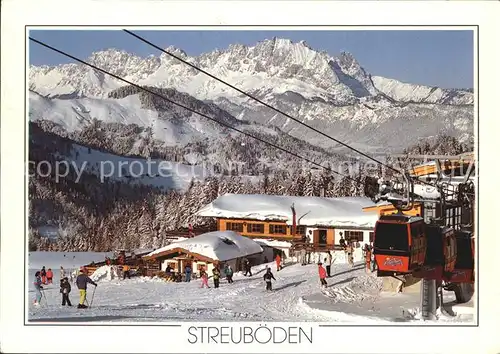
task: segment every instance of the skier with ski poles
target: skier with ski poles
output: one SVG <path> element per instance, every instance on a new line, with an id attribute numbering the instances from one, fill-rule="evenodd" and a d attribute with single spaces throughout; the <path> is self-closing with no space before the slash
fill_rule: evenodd
<path id="1" fill-rule="evenodd" d="M 80 293 L 80 299 L 79 303 L 78 308 L 85 308 L 89 307 L 84 304 L 85 300 L 86 302 L 87 285 L 88 283 L 93 284 L 97 288 L 97 284 L 88 277 L 83 267 L 80 270 L 78 277 L 77 275 L 76 283 Z"/>
<path id="2" fill-rule="evenodd" d="M 39 306 L 41 301 L 42 295 L 41 290 L 44 288 L 40 285 L 42 285 L 41 272 L 39 271 L 38 270 L 35 274 L 35 279 L 34 283 L 36 295 L 36 299 L 34 301 L 34 305 Z"/>

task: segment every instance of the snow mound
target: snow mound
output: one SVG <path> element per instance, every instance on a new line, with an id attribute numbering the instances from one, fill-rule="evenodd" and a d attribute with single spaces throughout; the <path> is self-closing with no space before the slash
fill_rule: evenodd
<path id="1" fill-rule="evenodd" d="M 96 282 L 104 280 L 110 281 L 118 277 L 117 273 L 116 268 L 112 266 L 106 265 L 107 266 L 102 266 L 96 269 L 94 273 L 90 276 L 91 279 Z"/>
<path id="2" fill-rule="evenodd" d="M 362 276 L 355 278 L 347 284 L 345 286 L 322 289 L 322 293 L 331 298 L 333 302 L 348 302 L 346 303 L 361 301 L 367 298 L 371 298 L 378 295 L 382 288 L 382 280 L 373 276 L 368 275 L 366 276 Z"/>

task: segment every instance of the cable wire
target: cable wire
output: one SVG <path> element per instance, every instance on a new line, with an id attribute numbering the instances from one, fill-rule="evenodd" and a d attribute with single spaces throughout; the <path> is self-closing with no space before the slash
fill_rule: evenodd
<path id="1" fill-rule="evenodd" d="M 219 124 L 227 128 L 234 130 L 238 132 L 286 153 L 319 167 L 355 182 L 355 183 L 364 185 L 364 183 L 344 174 L 335 171 L 330 168 L 326 167 L 307 158 L 265 140 L 243 131 L 230 125 L 184 105 L 176 102 L 154 91 L 129 81 L 121 77 L 78 58 L 72 55 L 33 38 L 29 37 L 30 40 L 40 45 L 78 62 L 126 83 L 167 101 L 173 104 Z"/>

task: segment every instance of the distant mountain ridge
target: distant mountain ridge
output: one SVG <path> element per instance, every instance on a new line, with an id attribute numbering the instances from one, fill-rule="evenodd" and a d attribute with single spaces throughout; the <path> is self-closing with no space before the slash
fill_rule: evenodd
<path id="1" fill-rule="evenodd" d="M 239 74 L 241 79 L 249 79 L 248 75 L 262 76 L 262 81 L 280 81 L 283 86 L 273 85 L 274 94 L 290 91 L 300 92 L 295 85 L 310 89 L 309 95 L 302 93 L 306 98 L 317 97 L 329 100 L 338 104 L 353 104 L 357 98 L 387 94 L 389 82 L 384 82 L 383 77 L 375 76 L 376 82 L 372 81 L 372 75 L 366 72 L 352 54 L 345 52 L 334 58 L 325 52 L 313 50 L 305 41 L 293 42 L 287 39 L 274 38 L 259 42 L 254 46 L 247 46 L 239 44 L 230 45 L 226 50 L 215 50 L 196 57 L 189 57 L 183 50 L 170 46 L 166 50 L 223 79 L 230 79 Z M 189 82 L 195 77 L 200 81 L 208 81 L 202 74 L 165 54 L 144 58 L 118 49 L 110 49 L 92 53 L 88 59 L 89 63 L 139 84 L 163 87 L 171 86 L 202 99 L 208 99 L 220 96 L 221 92 L 213 92 L 209 87 L 222 85 L 218 83 Z M 30 87 L 44 95 L 54 96 L 74 93 L 89 97 L 102 96 L 111 90 L 124 84 L 80 64 L 64 64 L 53 67 L 43 66 L 30 66 Z M 401 93 L 392 98 L 398 101 L 407 102 L 405 98 L 411 98 L 413 102 L 428 103 L 442 103 L 462 105 L 473 104 L 473 96 L 467 90 L 440 90 L 431 97 L 418 96 L 406 97 Z M 436 88 L 419 85 L 403 84 L 426 90 L 431 90 Z M 452 100 L 448 99 L 452 91 L 456 97 Z M 223 92 L 228 88 L 220 87 Z"/>
<path id="2" fill-rule="evenodd" d="M 410 84 L 369 74 L 350 53 L 344 52 L 334 58 L 325 52 L 314 50 L 305 41 L 295 43 L 287 39 L 275 38 L 258 42 L 255 46 L 231 45 L 225 50 L 216 50 L 192 58 L 178 48 L 170 47 L 165 49 L 291 115 L 338 139 L 370 151 L 400 151 L 424 138 L 446 135 L 457 137 L 461 142 L 471 142 L 473 135 L 473 112 L 474 94 L 468 90 L 455 90 Z M 89 62 L 137 84 L 160 88 L 169 88 L 217 106 L 239 120 L 254 121 L 262 125 L 274 125 L 284 132 L 318 146 L 340 148 L 333 142 L 320 136 L 197 71 L 166 54 L 143 58 L 115 48 L 93 53 L 88 59 Z M 81 64 L 66 64 L 53 67 L 43 66 L 30 66 L 29 88 L 41 95 L 56 100 L 78 99 L 83 100 L 108 100 L 112 93 L 126 84 Z M 135 106 L 129 104 L 119 109 L 123 115 L 136 115 Z M 91 116 L 104 121 L 110 117 L 103 112 L 91 111 Z M 118 106 L 116 101 L 111 105 Z"/>

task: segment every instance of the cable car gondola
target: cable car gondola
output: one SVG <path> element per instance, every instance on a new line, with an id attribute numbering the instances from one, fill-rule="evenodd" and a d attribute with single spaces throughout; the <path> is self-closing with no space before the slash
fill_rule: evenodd
<path id="1" fill-rule="evenodd" d="M 409 274 L 424 265 L 426 247 L 425 236 L 425 223 L 423 218 L 419 216 L 412 216 L 401 214 L 393 214 L 391 215 L 382 215 L 376 223 L 374 239 L 374 251 L 373 251 L 378 269 L 377 276 Z"/>
<path id="2" fill-rule="evenodd" d="M 436 224 L 425 224 L 426 249 L 424 267 L 413 275 L 419 278 L 432 279 L 440 281 L 444 280 L 450 277 L 454 271 L 457 258 L 457 244 L 455 234 L 456 231 L 453 228 L 441 226 Z"/>
<path id="3" fill-rule="evenodd" d="M 458 230 L 455 234 L 457 249 L 456 262 L 454 268 L 449 276 L 445 280 L 451 283 L 474 283 L 475 277 L 474 270 L 474 235 L 472 231 L 464 230 Z"/>

